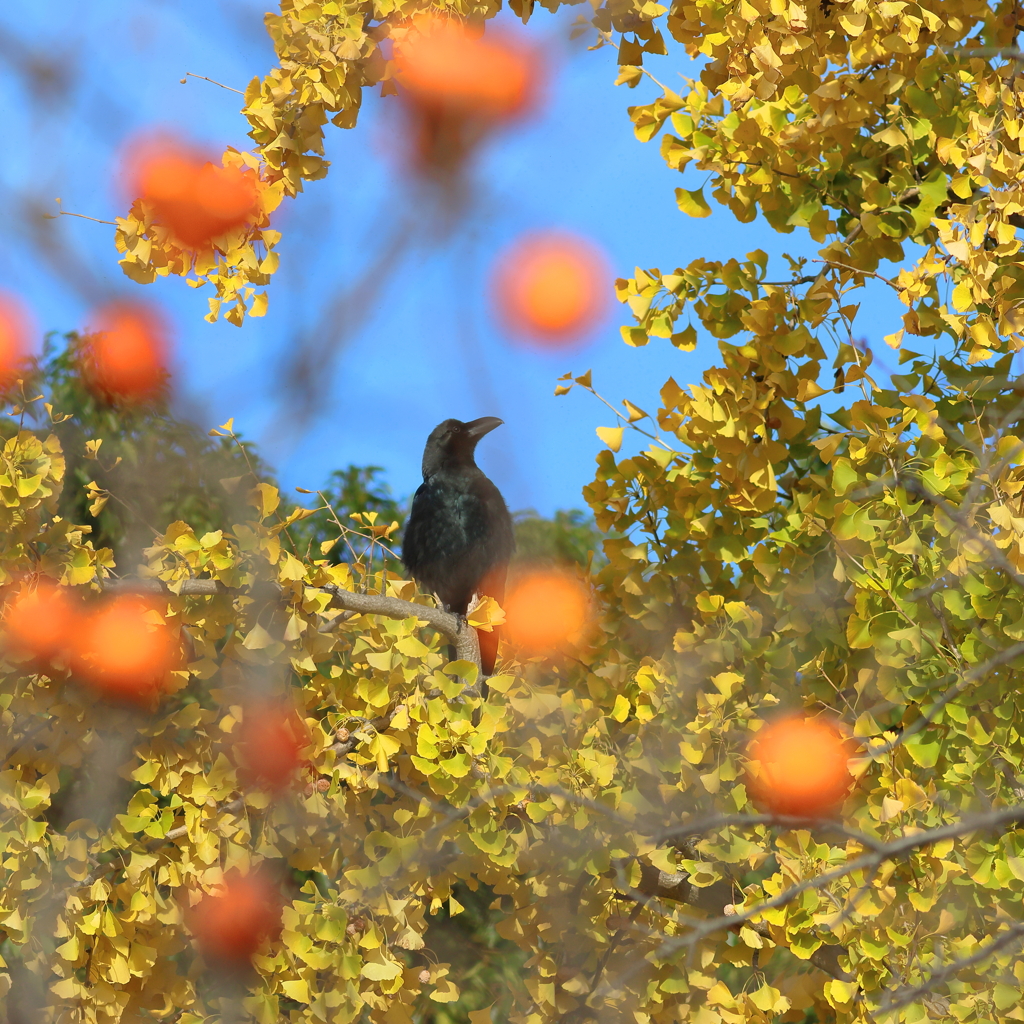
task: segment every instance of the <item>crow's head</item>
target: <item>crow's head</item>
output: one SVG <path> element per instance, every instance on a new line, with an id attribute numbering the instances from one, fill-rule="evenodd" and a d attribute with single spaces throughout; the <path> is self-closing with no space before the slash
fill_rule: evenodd
<path id="1" fill-rule="evenodd" d="M 424 451 L 422 467 L 424 480 L 443 467 L 473 466 L 475 449 L 478 442 L 484 435 L 503 423 L 501 419 L 494 417 L 483 417 L 469 422 L 463 422 L 456 419 L 447 419 L 433 429 L 428 438 Z"/>

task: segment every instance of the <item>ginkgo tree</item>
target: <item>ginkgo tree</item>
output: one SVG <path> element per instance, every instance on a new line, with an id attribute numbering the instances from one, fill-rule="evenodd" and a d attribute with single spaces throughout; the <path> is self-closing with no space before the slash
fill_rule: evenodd
<path id="1" fill-rule="evenodd" d="M 372 559 L 340 564 L 295 552 L 276 488 L 254 479 L 237 522 L 205 533 L 177 521 L 154 540 L 141 566 L 120 565 L 56 512 L 65 458 L 49 430 L 11 430 L 0 478 L 0 566 L 11 593 L 51 579 L 100 604 L 127 590 L 147 597 L 149 627 L 174 634 L 182 654 L 151 704 L 110 704 L 82 685 L 72 656 L 5 651 L 1 953 L 10 966 L 9 1018 L 69 1021 L 198 1020 L 247 1014 L 260 1021 L 545 1021 L 1018 1020 L 1024 974 L 1024 792 L 1020 684 L 1024 655 L 1024 388 L 1012 370 L 1022 338 L 1021 52 L 1015 47 L 1022 12 L 1014 3 L 751 0 L 684 0 L 674 5 L 594 4 L 583 19 L 597 45 L 617 45 L 622 85 L 642 83 L 644 53 L 698 58 L 700 78 L 630 110 L 641 143 L 657 137 L 669 166 L 701 172 L 677 191 L 682 216 L 705 217 L 713 204 L 818 242 L 818 258 L 775 267 L 763 253 L 638 272 L 617 286 L 634 319 L 622 332 L 627 345 L 670 342 L 686 353 L 702 334 L 719 340 L 720 362 L 698 383 L 665 382 L 655 413 L 625 403 L 584 495 L 609 538 L 591 576 L 593 621 L 567 649 L 530 655 L 507 645 L 499 676 L 479 679 L 474 633 Z M 144 198 L 117 225 L 125 270 L 139 282 L 172 272 L 212 286 L 238 324 L 275 267 L 268 212 L 324 173 L 323 131 L 354 126 L 364 88 L 400 89 L 389 49 L 425 7 L 291 1 L 267 19 L 280 64 L 245 92 L 254 152 L 224 156 L 256 189 L 250 219 L 193 251 L 172 236 Z M 827 809 L 771 800 L 776 771 L 754 738 L 781 713 L 823 723 L 852 752 Z M 436 954 L 436 926 L 464 914 L 463 891 L 484 895 L 497 934 L 527 956 L 491 1006 L 460 1003 L 460 980 Z M 277 895 L 257 900 L 260 945 L 240 945 L 235 970 L 218 972 L 202 922 L 253 877 Z M 892 290 L 905 307 L 882 348 L 899 366 L 882 374 L 856 323 L 868 286 Z M 245 724 L 276 706 L 292 773 L 260 779 Z M 464 4 L 430 10 L 481 27 L 497 8 Z M 393 526 L 368 515 L 355 525 L 368 543 L 392 544 Z M 499 623 L 502 611 L 488 604 L 470 614 L 479 629 Z M 645 439 L 638 455 L 619 455 L 626 430 Z M 596 389 L 588 374 L 566 378 L 558 390 Z M 511 7 L 529 22 L 532 2 Z"/>

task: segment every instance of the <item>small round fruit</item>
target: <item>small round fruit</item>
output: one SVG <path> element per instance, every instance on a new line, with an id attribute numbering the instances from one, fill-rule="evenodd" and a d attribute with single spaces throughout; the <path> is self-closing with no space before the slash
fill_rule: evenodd
<path id="1" fill-rule="evenodd" d="M 253 221 L 259 211 L 257 178 L 252 170 L 214 165 L 196 147 L 170 137 L 140 142 L 129 156 L 128 179 L 131 190 L 152 207 L 155 221 L 167 228 L 176 242 L 188 249 L 207 248 L 216 237 Z"/>
<path id="2" fill-rule="evenodd" d="M 81 615 L 68 589 L 48 579 L 40 579 L 34 587 L 23 589 L 6 608 L 3 618 L 3 633 L 5 645 L 17 654 L 28 655 L 44 665 L 50 663 L 64 651 L 70 638 L 76 633 Z"/>
<path id="3" fill-rule="evenodd" d="M 416 20 L 395 48 L 395 64 L 402 97 L 411 105 L 457 112 L 495 122 L 513 119 L 528 110 L 536 101 L 537 59 L 533 51 L 507 34 L 499 32 L 484 36 L 473 35 L 461 22 L 434 17 L 421 17 Z"/>
<path id="4" fill-rule="evenodd" d="M 242 770 L 248 781 L 276 790 L 286 787 L 293 779 L 295 772 L 302 762 L 299 753 L 309 742 L 308 730 L 296 711 L 282 703 L 270 701 L 263 703 L 254 703 L 245 709 L 237 740 Z"/>
<path id="5" fill-rule="evenodd" d="M 7 390 L 16 380 L 29 354 L 29 340 L 32 333 L 31 318 L 24 304 L 14 295 L 0 291 L 0 389 Z"/>
<path id="6" fill-rule="evenodd" d="M 558 348 L 578 342 L 594 330 L 604 317 L 612 290 L 612 279 L 605 258 L 594 244 L 580 236 L 559 232 L 543 232 L 523 236 L 507 249 L 497 262 L 492 284 L 493 295 L 499 316 L 511 333 L 547 348 Z"/>
<path id="7" fill-rule="evenodd" d="M 168 333 L 163 319 L 152 306 L 135 302 L 115 302 L 102 307 L 95 315 L 96 330 L 88 336 L 86 343 L 86 378 L 94 391 L 108 402 L 145 402 L 157 396 L 168 377 Z"/>
<path id="8" fill-rule="evenodd" d="M 554 569 L 533 570 L 513 582 L 503 604 L 507 619 L 503 628 L 506 639 L 525 656 L 543 655 L 558 650 L 579 637 L 590 619 L 590 595 L 581 581 L 571 574 Z"/>
<path id="9" fill-rule="evenodd" d="M 182 659 L 180 645 L 175 634 L 167 625 L 152 621 L 153 605 L 136 595 L 124 595 L 105 602 L 82 620 L 72 640 L 72 663 L 77 675 L 100 695 L 111 700 L 144 705 L 167 688 L 170 673 Z"/>
<path id="10" fill-rule="evenodd" d="M 771 813 L 804 817 L 820 817 L 834 812 L 844 800 L 853 782 L 848 763 L 854 751 L 851 743 L 834 720 L 824 717 L 811 718 L 799 715 L 784 718 L 764 726 L 749 744 L 748 757 L 757 764 L 748 768 L 747 787 L 753 799 Z"/>
<path id="11" fill-rule="evenodd" d="M 206 894 L 187 916 L 190 929 L 195 936 L 201 952 L 213 963 L 236 967 L 245 965 L 267 939 L 275 937 L 280 932 L 283 906 L 280 893 L 265 876 L 259 873 L 244 876 L 233 873 L 226 877 L 223 891 L 218 894 Z"/>

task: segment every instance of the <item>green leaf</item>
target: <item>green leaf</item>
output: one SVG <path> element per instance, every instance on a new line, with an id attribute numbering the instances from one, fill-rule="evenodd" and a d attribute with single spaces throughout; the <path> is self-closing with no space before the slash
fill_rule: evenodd
<path id="1" fill-rule="evenodd" d="M 904 744 L 909 755 L 920 768 L 934 768 L 942 749 L 942 745 L 938 738 L 930 737 L 921 732 L 908 738 Z"/>

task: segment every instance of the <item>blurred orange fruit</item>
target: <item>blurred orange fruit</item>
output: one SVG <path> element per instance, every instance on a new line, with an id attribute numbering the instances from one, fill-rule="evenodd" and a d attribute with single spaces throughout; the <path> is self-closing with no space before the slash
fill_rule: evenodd
<path id="1" fill-rule="evenodd" d="M 153 207 L 156 220 L 168 228 L 178 241 L 188 248 L 205 247 L 215 238 L 254 219 L 258 210 L 258 190 L 254 171 L 231 167 L 216 166 L 194 147 L 173 139 L 160 139 L 139 144 L 129 156 L 129 179 L 133 192 Z"/>
<path id="2" fill-rule="evenodd" d="M 0 388 L 7 388 L 16 380 L 24 362 L 29 354 L 29 342 L 32 331 L 30 316 L 24 304 L 13 294 L 0 291 Z"/>
<path id="3" fill-rule="evenodd" d="M 241 965 L 248 961 L 266 939 L 275 937 L 280 933 L 283 903 L 279 890 L 263 875 L 257 872 L 246 876 L 231 872 L 226 878 L 223 893 L 207 894 L 187 913 L 188 924 L 203 954 L 212 961 L 228 964 Z"/>
<path id="4" fill-rule="evenodd" d="M 398 81 L 408 102 L 424 107 L 459 112 L 494 122 L 509 120 L 527 111 L 535 103 L 537 91 L 538 59 L 535 51 L 505 34 L 496 33 L 489 38 L 474 35 L 460 22 L 427 16 L 416 19 L 407 36 L 396 44 L 394 52 Z"/>
<path id="5" fill-rule="evenodd" d="M 502 605 L 507 618 L 503 628 L 506 639 L 527 656 L 550 653 L 578 639 L 590 619 L 590 595 L 583 583 L 571 574 L 553 569 L 531 571 L 514 582 Z"/>
<path id="6" fill-rule="evenodd" d="M 545 347 L 558 347 L 578 341 L 598 325 L 605 313 L 612 286 L 611 275 L 604 257 L 595 245 L 582 237 L 560 232 L 543 232 L 525 235 L 516 241 L 498 260 L 493 277 L 492 289 L 499 314 L 512 333 L 531 339 Z"/>
<path id="7" fill-rule="evenodd" d="M 299 751 L 310 742 L 305 724 L 294 709 L 280 703 L 267 702 L 246 707 L 239 734 L 238 746 L 244 775 L 253 782 L 274 789 L 281 789 L 289 784 L 301 762 Z"/>
<path id="8" fill-rule="evenodd" d="M 852 742 L 846 737 L 836 722 L 824 717 L 809 718 L 797 715 L 784 718 L 763 727 L 749 744 L 748 757 L 759 764 L 757 772 L 748 771 L 747 786 L 752 798 L 771 813 L 809 817 L 817 817 L 834 811 L 844 800 L 853 781 L 847 762 L 854 752 Z"/>
<path id="9" fill-rule="evenodd" d="M 8 606 L 3 617 L 3 633 L 6 644 L 17 653 L 31 656 L 43 663 L 51 662 L 64 651 L 79 625 L 81 613 L 67 588 L 42 578 L 34 588 L 23 589 Z"/>
<path id="10" fill-rule="evenodd" d="M 96 312 L 95 332 L 88 337 L 86 345 L 87 366 L 86 377 L 93 388 L 109 401 L 143 402 L 156 396 L 167 378 L 168 344 L 166 327 L 162 317 L 151 306 L 134 302 L 113 302 Z"/>
<path id="11" fill-rule="evenodd" d="M 181 662 L 181 647 L 175 632 L 168 625 L 151 622 L 152 603 L 136 595 L 124 595 L 106 601 L 84 619 L 72 638 L 72 664 L 78 675 L 105 698 L 138 703 L 147 702 L 167 688 L 170 672 Z"/>

